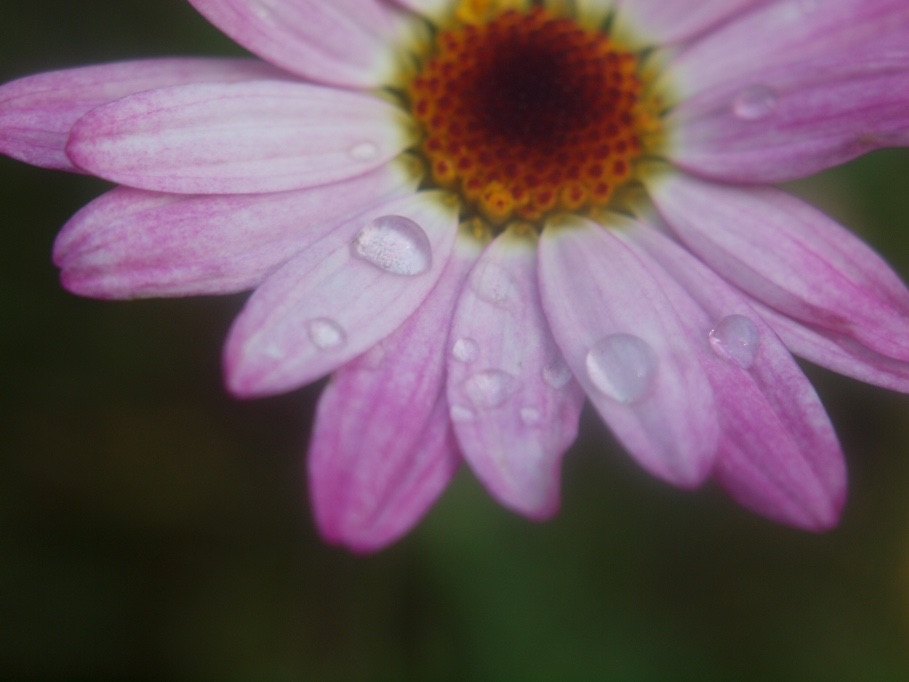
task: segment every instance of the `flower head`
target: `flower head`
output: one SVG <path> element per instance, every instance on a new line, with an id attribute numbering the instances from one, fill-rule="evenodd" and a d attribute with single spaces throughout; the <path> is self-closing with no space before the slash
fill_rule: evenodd
<path id="1" fill-rule="evenodd" d="M 60 233 L 53 252 L 65 287 L 81 295 L 112 298 L 253 292 L 229 333 L 223 358 L 227 385 L 239 397 L 288 391 L 331 374 L 319 404 L 307 466 L 317 524 L 327 539 L 360 551 L 380 548 L 410 530 L 444 489 L 463 459 L 500 503 L 531 518 L 546 519 L 558 510 L 560 459 L 575 437 L 586 398 L 642 467 L 671 484 L 692 488 L 712 477 L 743 505 L 778 521 L 814 531 L 837 523 L 847 487 L 842 453 L 824 409 L 790 353 L 873 384 L 909 391 L 909 291 L 881 258 L 832 219 L 772 185 L 823 170 L 878 147 L 909 144 L 909 5 L 900 0 L 357 0 L 190 0 L 200 13 L 259 59 L 170 58 L 84 67 L 23 78 L 0 87 L 0 152 L 36 165 L 97 175 L 119 185 L 75 214 Z"/>

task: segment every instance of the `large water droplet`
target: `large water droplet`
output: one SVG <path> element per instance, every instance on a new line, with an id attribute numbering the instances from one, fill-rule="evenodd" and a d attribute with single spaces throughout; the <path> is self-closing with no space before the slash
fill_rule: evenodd
<path id="1" fill-rule="evenodd" d="M 657 373 L 658 361 L 656 354 L 648 343 L 639 337 L 629 334 L 619 333 L 607 336 L 599 340 L 589 351 L 586 358 L 586 368 L 588 376 L 597 390 L 620 403 L 631 404 L 645 397 L 653 385 Z"/>
<path id="2" fill-rule="evenodd" d="M 732 106 L 734 115 L 740 119 L 750 121 L 762 119 L 772 113 L 777 104 L 777 95 L 771 88 L 765 85 L 759 84 L 750 86 L 741 91 L 735 96 Z"/>
<path id="3" fill-rule="evenodd" d="M 379 148 L 375 143 L 366 141 L 364 142 L 360 142 L 349 149 L 349 155 L 353 160 L 362 161 L 369 161 L 375 159 L 379 154 Z"/>
<path id="4" fill-rule="evenodd" d="M 540 410 L 534 407 L 527 406 L 520 408 L 520 416 L 523 423 L 528 426 L 533 426 L 538 424 L 541 419 L 541 414 Z"/>
<path id="5" fill-rule="evenodd" d="M 432 260 L 431 245 L 425 232 L 415 221 L 395 214 L 374 218 L 359 232 L 352 245 L 354 255 L 392 274 L 411 276 L 419 275 L 430 268 Z"/>
<path id="6" fill-rule="evenodd" d="M 752 366 L 756 358 L 760 342 L 760 333 L 756 324 L 749 318 L 738 314 L 734 314 L 722 318 L 713 330 L 709 331 L 709 340 L 711 347 L 717 355 L 725 359 L 733 361 L 746 370 Z"/>
<path id="7" fill-rule="evenodd" d="M 462 362 L 467 363 L 473 362 L 477 358 L 479 351 L 479 346 L 475 340 L 465 337 L 457 340 L 454 344 L 452 350 L 452 356 L 456 359 Z"/>
<path id="8" fill-rule="evenodd" d="M 450 409 L 450 417 L 453 422 L 460 423 L 466 423 L 473 422 L 476 417 L 476 413 L 471 408 L 461 405 L 453 405 Z"/>
<path id="9" fill-rule="evenodd" d="M 516 377 L 502 370 L 493 369 L 480 372 L 470 377 L 465 383 L 465 389 L 469 397 L 475 406 L 481 409 L 491 409 L 501 405 L 518 390 L 520 383 Z"/>
<path id="10" fill-rule="evenodd" d="M 339 347 L 345 343 L 346 339 L 346 335 L 342 327 L 336 321 L 324 317 L 310 320 L 307 324 L 307 328 L 310 338 L 315 345 L 322 350 L 326 350 Z"/>
<path id="11" fill-rule="evenodd" d="M 543 370 L 543 380 L 553 389 L 558 390 L 564 387 L 572 378 L 572 373 L 562 358 L 558 358 L 545 366 Z"/>
<path id="12" fill-rule="evenodd" d="M 518 287 L 512 275 L 502 266 L 493 262 L 480 262 L 472 271 L 469 280 L 471 287 L 480 298 L 499 307 L 508 307 L 509 303 L 518 298 Z"/>

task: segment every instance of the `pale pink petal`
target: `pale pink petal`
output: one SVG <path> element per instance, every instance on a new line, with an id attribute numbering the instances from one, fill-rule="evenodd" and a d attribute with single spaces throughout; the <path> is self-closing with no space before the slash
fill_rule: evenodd
<path id="1" fill-rule="evenodd" d="M 650 183 L 653 199 L 666 222 L 686 245 L 719 274 L 765 304 L 785 314 L 841 336 L 851 337 L 875 352 L 901 360 L 909 360 L 909 291 L 881 258 L 855 236 L 816 209 L 790 195 L 772 188 L 736 188 L 697 180 L 676 173 Z"/>
<path id="2" fill-rule="evenodd" d="M 270 65 L 250 59 L 162 58 L 74 68 L 29 76 L 0 86 L 0 152 L 22 161 L 44 167 L 78 172 L 64 151 L 70 130 L 79 118 L 95 107 L 138 92 L 174 85 L 207 82 L 230 82 L 281 77 L 282 73 Z"/>
<path id="3" fill-rule="evenodd" d="M 816 364 L 861 381 L 897 391 L 909 393 L 909 362 L 901 361 L 874 352 L 851 338 L 796 321 L 758 303 L 753 303 L 755 307 L 780 337 L 792 353 Z"/>
<path id="4" fill-rule="evenodd" d="M 721 22 L 762 4 L 761 0 L 700 0 L 696 2 L 686 2 L 678 0 L 618 0 L 619 8 L 618 17 L 621 25 L 626 26 L 643 42 L 657 46 L 689 40 L 703 33 Z"/>
<path id="5" fill-rule="evenodd" d="M 464 457 L 493 496 L 507 507 L 533 518 L 542 519 L 552 516 L 558 510 L 561 458 L 576 436 L 584 394 L 571 376 L 552 337 L 538 297 L 536 270 L 536 236 L 509 231 L 499 236 L 483 254 L 459 300 L 449 339 L 448 376 L 448 398 L 455 429 Z"/>
<path id="6" fill-rule="evenodd" d="M 451 5 L 451 0 L 392 0 L 398 5 L 404 8 L 420 14 L 428 18 L 444 18 Z"/>
<path id="7" fill-rule="evenodd" d="M 883 146 L 909 145 L 909 4 L 891 0 L 832 0 L 828 2 L 774 3 L 706 38 L 676 60 L 665 80 L 682 99 L 667 123 L 674 132 L 670 155 L 673 161 L 692 172 L 728 181 L 777 182 L 811 174 Z"/>
<path id="8" fill-rule="evenodd" d="M 389 10 L 374 0 L 190 0 L 191 4 L 211 22 L 238 43 L 264 59 L 309 79 L 325 83 L 353 87 L 373 87 L 382 85 L 392 66 L 394 26 L 393 17 Z"/>
<path id="9" fill-rule="evenodd" d="M 62 283 L 71 292 L 96 298 L 122 298 L 229 293 L 255 287 L 280 266 L 309 245 L 321 239 L 337 225 L 388 197 L 412 192 L 414 183 L 388 164 L 356 178 L 309 189 L 279 193 L 231 195 L 185 195 L 163 194 L 121 187 L 108 192 L 81 209 L 64 227 L 55 241 L 54 260 L 61 269 Z"/>
<path id="10" fill-rule="evenodd" d="M 688 487 L 700 484 L 712 469 L 718 437 L 717 414 L 710 385 L 687 334 L 663 288 L 644 265 L 610 229 L 577 217 L 544 229 L 539 248 L 540 283 L 543 306 L 555 339 L 567 362 L 599 413 L 637 460 L 650 472 L 675 484 Z"/>
<path id="11" fill-rule="evenodd" d="M 721 427 L 720 447 L 714 475 L 738 502 L 749 508 L 775 520 L 811 530 L 826 530 L 837 523 L 845 499 L 846 473 L 844 460 L 835 432 L 813 388 L 777 336 L 744 297 L 680 247 L 651 229 L 638 229 L 632 236 L 697 301 L 697 306 L 681 311 L 682 300 L 675 304 L 685 324 L 702 339 L 701 349 L 708 357 L 704 363 L 715 392 Z"/>
<path id="12" fill-rule="evenodd" d="M 317 524 L 324 538 L 358 551 L 373 551 L 395 540 L 413 527 L 446 486 L 461 460 L 450 425 L 445 390 L 445 346 L 456 298 L 467 272 L 479 253 L 479 245 L 470 238 L 458 240 L 453 255 L 434 289 L 411 317 L 387 338 L 355 360 L 336 371 L 320 399 L 308 461 L 309 485 Z"/>
<path id="13" fill-rule="evenodd" d="M 276 393 L 299 387 L 331 372 L 362 353 L 395 330 L 417 308 L 435 284 L 450 255 L 456 232 L 457 210 L 443 193 L 426 191 L 384 203 L 347 222 L 307 248 L 270 277 L 252 296 L 230 330 L 225 350 L 225 371 L 230 391 L 246 397 Z"/>
<path id="14" fill-rule="evenodd" d="M 408 145 L 406 117 L 398 108 L 369 95 L 285 81 L 258 81 L 232 84 L 206 84 L 164 88 L 131 96 L 92 110 L 75 124 L 66 150 L 71 160 L 82 168 L 120 184 L 157 191 L 181 193 L 246 193 L 282 191 L 324 184 L 358 175 L 385 163 Z"/>

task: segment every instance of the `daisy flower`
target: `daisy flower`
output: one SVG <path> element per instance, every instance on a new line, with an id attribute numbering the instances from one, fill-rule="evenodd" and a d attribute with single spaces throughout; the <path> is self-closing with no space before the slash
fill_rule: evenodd
<path id="1" fill-rule="evenodd" d="M 30 76 L 0 87 L 0 152 L 39 166 L 96 175 L 118 185 L 79 211 L 63 228 L 53 250 L 64 287 L 79 295 L 111 299 L 253 292 L 228 334 L 223 361 L 227 387 L 239 397 L 285 392 L 330 375 L 319 405 L 307 461 L 316 524 L 326 540 L 363 552 L 386 546 L 415 525 L 465 461 L 493 497 L 519 514 L 543 520 L 558 511 L 560 459 L 575 438 L 583 401 L 589 401 L 635 460 L 655 477 L 688 489 L 712 478 L 741 504 L 776 521 L 815 531 L 837 523 L 847 490 L 843 455 L 826 412 L 791 354 L 890 390 L 909 391 L 909 291 L 879 256 L 831 218 L 774 185 L 839 165 L 872 149 L 909 143 L 909 2 L 893 0 L 189 0 L 202 15 L 257 58 L 169 58 L 90 66 Z"/>

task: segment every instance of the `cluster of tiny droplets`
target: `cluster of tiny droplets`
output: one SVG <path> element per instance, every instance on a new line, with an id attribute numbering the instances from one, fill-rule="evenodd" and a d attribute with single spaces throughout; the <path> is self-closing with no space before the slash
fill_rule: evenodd
<path id="1" fill-rule="evenodd" d="M 583 27 L 572 19 L 555 16 L 544 8 L 536 7 L 524 12 L 509 9 L 486 23 L 461 25 L 438 33 L 433 50 L 408 86 L 410 109 L 423 130 L 421 146 L 435 184 L 458 191 L 466 203 L 490 222 L 499 225 L 511 219 L 535 221 L 554 211 L 576 211 L 606 206 L 617 188 L 632 176 L 633 163 L 642 152 L 642 135 L 653 127 L 652 109 L 641 102 L 642 87 L 636 56 L 615 46 L 605 33 Z"/>

